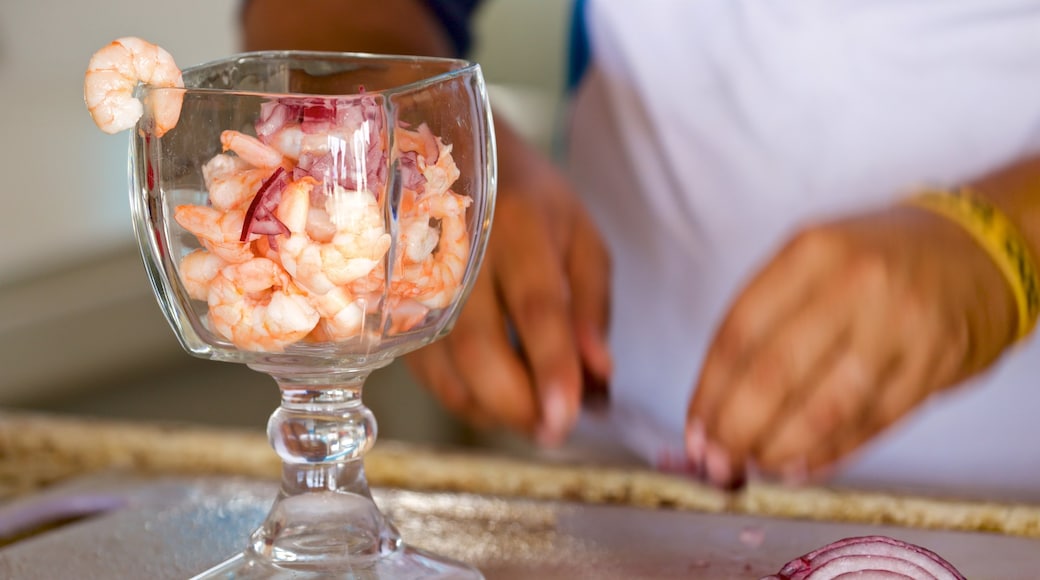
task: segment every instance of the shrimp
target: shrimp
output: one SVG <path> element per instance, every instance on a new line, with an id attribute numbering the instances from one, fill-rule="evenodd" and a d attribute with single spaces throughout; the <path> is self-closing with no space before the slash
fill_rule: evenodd
<path id="1" fill-rule="evenodd" d="M 302 130 L 301 126 L 298 124 L 288 124 L 265 138 L 267 144 L 281 153 L 282 155 L 295 161 L 299 159 L 302 152 L 303 142 L 305 135 Z"/>
<path id="2" fill-rule="evenodd" d="M 429 195 L 440 195 L 447 192 L 461 174 L 451 155 L 452 147 L 434 135 L 427 125 L 423 122 L 416 131 L 399 128 L 395 129 L 395 137 L 399 149 L 404 152 L 415 152 L 417 156 L 417 161 L 418 170 L 425 180 L 422 193 Z"/>
<path id="3" fill-rule="evenodd" d="M 263 139 L 265 143 L 285 157 L 297 162 L 306 154 L 313 156 L 329 153 L 331 149 L 340 150 L 346 150 L 349 141 L 347 137 L 335 132 L 306 133 L 298 122 L 286 125 L 277 131 Z"/>
<path id="4" fill-rule="evenodd" d="M 251 244 L 240 240 L 245 214 L 244 210 L 238 209 L 223 212 L 208 206 L 183 205 L 175 207 L 174 218 L 177 223 L 196 236 L 205 248 L 229 263 L 240 263 L 248 261 L 255 257 Z"/>
<path id="5" fill-rule="evenodd" d="M 390 317 L 390 325 L 387 331 L 390 335 L 406 332 L 414 328 L 424 321 L 430 309 L 416 300 L 391 295 L 388 299 L 387 310 Z"/>
<path id="6" fill-rule="evenodd" d="M 202 172 L 212 206 L 219 210 L 224 211 L 235 208 L 252 199 L 266 178 L 269 170 L 250 168 L 246 162 L 238 157 L 222 154 L 217 154 L 203 165 Z"/>
<path id="7" fill-rule="evenodd" d="M 215 331 L 241 349 L 257 351 L 279 352 L 308 335 L 319 322 L 320 316 L 305 294 L 278 264 L 265 258 L 255 258 L 246 262 L 227 266 L 212 280 L 208 297 L 209 321 Z"/>
<path id="8" fill-rule="evenodd" d="M 441 143 L 436 163 L 429 165 L 420 161 L 420 171 L 426 179 L 424 194 L 429 195 L 440 195 L 448 193 L 450 187 L 457 181 L 461 174 L 451 155 L 452 146 Z"/>
<path id="9" fill-rule="evenodd" d="M 402 219 L 400 228 L 401 250 L 402 259 L 412 263 L 419 263 L 426 259 L 435 249 L 439 241 L 439 233 L 436 227 L 431 225 L 429 216 L 425 215 L 407 216 Z"/>
<path id="10" fill-rule="evenodd" d="M 181 72 L 171 55 L 160 47 L 136 37 L 125 37 L 116 40 L 95 53 L 89 61 L 84 82 L 84 100 L 95 123 L 103 132 L 113 134 L 133 127 L 145 112 L 141 101 L 132 94 L 139 83 L 161 88 L 184 88 Z M 161 136 L 177 124 L 183 99 L 183 91 L 158 91 L 150 95 L 149 107 L 154 119 L 154 131 L 157 136 Z"/>
<path id="11" fill-rule="evenodd" d="M 437 137 L 432 132 L 426 123 L 422 123 L 415 131 L 398 126 L 394 132 L 394 137 L 399 150 L 405 152 L 414 152 L 427 163 L 434 163 L 438 157 L 439 146 Z"/>
<path id="12" fill-rule="evenodd" d="M 284 160 L 282 153 L 252 136 L 233 130 L 226 130 L 221 133 L 221 141 L 224 151 L 231 150 L 242 159 L 251 165 L 258 168 L 274 168 L 280 166 Z"/>
<path id="13" fill-rule="evenodd" d="M 411 260 L 407 248 L 413 243 L 406 240 L 401 262 L 395 268 L 399 275 L 392 285 L 392 294 L 413 299 L 431 309 L 443 308 L 449 305 L 462 281 L 470 251 L 469 238 L 465 219 L 466 209 L 471 202 L 471 198 L 448 191 L 436 196 L 424 195 L 417 201 L 413 220 L 438 220 L 440 230 L 435 249 L 419 261 Z M 429 233 L 417 226 L 411 226 L 404 235 L 412 229 L 417 230 L 425 237 Z"/>
<path id="14" fill-rule="evenodd" d="M 283 192 L 276 216 L 290 231 L 289 239 L 279 243 L 278 249 L 282 264 L 300 285 L 313 293 L 324 294 L 336 287 L 350 283 L 369 274 L 390 248 L 391 239 L 384 226 L 380 207 L 372 194 L 364 191 L 349 191 L 336 184 L 326 199 L 325 208 L 313 207 L 310 194 L 318 182 L 312 178 L 306 177 L 290 184 Z M 331 238 L 315 238 L 311 233 L 328 230 L 326 220 L 333 225 Z"/>
<path id="15" fill-rule="evenodd" d="M 188 254 L 181 260 L 179 268 L 181 280 L 190 297 L 199 300 L 207 300 L 209 293 L 211 282 L 228 263 L 216 255 L 204 250 L 198 249 Z"/>
<path id="16" fill-rule="evenodd" d="M 357 297 L 344 287 L 337 287 L 324 294 L 310 294 L 309 299 L 321 316 L 319 324 L 321 339 L 334 341 L 344 340 L 359 335 L 362 331 L 364 324 L 366 309 L 366 300 Z"/>

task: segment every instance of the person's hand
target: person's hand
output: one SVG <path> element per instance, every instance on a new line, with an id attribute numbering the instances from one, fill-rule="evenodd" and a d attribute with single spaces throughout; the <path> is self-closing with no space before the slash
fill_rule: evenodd
<path id="1" fill-rule="evenodd" d="M 606 384 L 612 365 L 605 341 L 608 309 L 609 257 L 598 232 L 563 176 L 545 159 L 500 124 L 498 133 L 500 180 L 490 240 L 480 274 L 452 332 L 439 341 L 409 355 L 405 359 L 411 371 L 450 410 L 481 428 L 502 425 L 535 437 L 543 446 L 561 444 L 577 419 L 582 395 L 583 371 L 600 384 Z"/>
<path id="2" fill-rule="evenodd" d="M 994 263 L 967 233 L 951 222 L 918 208 L 901 206 L 804 230 L 792 239 L 740 293 L 723 321 L 706 357 L 696 392 L 688 411 L 687 446 L 691 460 L 703 467 L 709 480 L 723 488 L 739 485 L 749 464 L 765 474 L 800 482 L 818 476 L 932 395 L 989 366 L 1012 340 L 1015 326 L 1014 303 L 1009 289 Z"/>

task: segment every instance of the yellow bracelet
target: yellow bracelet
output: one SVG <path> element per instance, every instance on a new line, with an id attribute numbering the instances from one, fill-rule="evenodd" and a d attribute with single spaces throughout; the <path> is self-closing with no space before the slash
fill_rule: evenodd
<path id="1" fill-rule="evenodd" d="M 906 200 L 909 204 L 932 211 L 955 222 L 965 229 L 992 258 L 1009 284 L 1017 304 L 1018 313 L 1017 342 L 1028 336 L 1034 328 L 1040 315 L 1040 272 L 1025 240 L 1008 218 L 996 207 L 965 188 L 953 191 L 926 191 Z"/>

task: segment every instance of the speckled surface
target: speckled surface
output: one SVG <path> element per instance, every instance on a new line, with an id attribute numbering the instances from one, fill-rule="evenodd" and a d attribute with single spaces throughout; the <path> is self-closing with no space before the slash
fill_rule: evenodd
<path id="1" fill-rule="evenodd" d="M 772 572 L 790 558 L 838 538 L 879 532 L 931 548 L 953 561 L 970 579 L 1030 579 L 1040 563 L 1036 540 L 1001 535 L 899 528 L 858 524 L 798 521 L 746 515 L 714 514 L 475 495 L 378 489 L 375 498 L 411 544 L 475 564 L 489 580 L 552 579 L 753 579 Z M 13 580 L 44 578 L 117 579 L 146 578 L 160 580 L 190 577 L 236 553 L 244 544 L 244 539 L 263 517 L 277 488 L 272 482 L 238 478 L 140 478 L 114 472 L 74 480 L 8 507 L 72 496 L 99 495 L 124 497 L 126 506 L 33 537 L 0 549 L 0 577 Z"/>
<path id="2" fill-rule="evenodd" d="M 934 549 L 964 569 L 970 578 L 1031 578 L 1040 561 L 1040 506 L 821 488 L 790 489 L 756 482 L 738 494 L 725 495 L 688 479 L 629 467 L 551 463 L 513 457 L 454 451 L 383 441 L 366 458 L 366 470 L 379 502 L 411 543 L 479 565 L 489 578 L 714 578 L 752 578 L 772 571 L 792 557 L 839 538 L 868 533 L 884 533 Z M 178 425 L 160 425 L 0 412 L 0 578 L 183 578 L 214 565 L 243 547 L 246 535 L 263 518 L 274 495 L 279 463 L 261 433 Z M 108 507 L 110 511 L 10 543 L 10 532 L 31 516 L 71 509 L 76 515 Z"/>

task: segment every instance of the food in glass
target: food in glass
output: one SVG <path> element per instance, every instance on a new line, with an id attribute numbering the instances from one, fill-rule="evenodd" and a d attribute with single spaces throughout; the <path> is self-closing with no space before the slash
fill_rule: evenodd
<path id="1" fill-rule="evenodd" d="M 251 537 L 243 553 L 199 576 L 226 578 L 481 578 L 474 568 L 408 546 L 371 499 L 361 459 L 376 441 L 376 421 L 360 398 L 366 377 L 398 356 L 428 344 L 449 332 L 479 268 L 489 234 L 495 194 L 495 158 L 490 113 L 480 67 L 464 60 L 337 53 L 285 51 L 240 54 L 180 71 L 167 52 L 142 40 L 127 37 L 104 47 L 90 62 L 84 86 L 86 105 L 100 128 L 112 133 L 131 128 L 131 202 L 135 231 L 159 304 L 184 348 L 197 357 L 243 363 L 276 379 L 283 401 L 268 423 L 269 439 L 283 462 L 282 488 L 266 520 Z"/>

